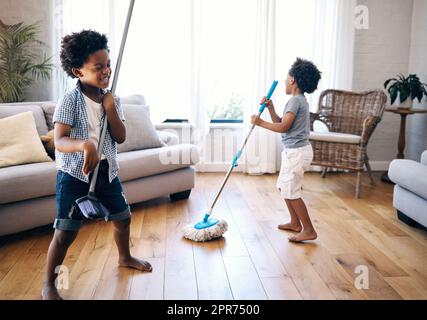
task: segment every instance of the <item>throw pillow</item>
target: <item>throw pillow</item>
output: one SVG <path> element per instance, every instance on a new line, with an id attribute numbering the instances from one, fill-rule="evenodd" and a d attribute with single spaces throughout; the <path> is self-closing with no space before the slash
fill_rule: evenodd
<path id="1" fill-rule="evenodd" d="M 48 127 L 46 123 L 45 115 L 42 108 L 38 105 L 25 103 L 23 104 L 0 105 L 0 119 L 13 116 L 19 114 L 30 111 L 32 111 L 35 122 L 36 127 L 39 135 L 45 135 L 49 131 Z"/>
<path id="2" fill-rule="evenodd" d="M 41 136 L 40 137 L 46 151 L 50 158 L 55 159 L 55 153 L 54 134 L 54 130 L 50 130 L 47 135 Z"/>
<path id="3" fill-rule="evenodd" d="M 122 107 L 126 121 L 125 120 L 126 132 L 126 141 L 122 144 L 118 144 L 118 153 L 129 151 L 153 148 L 162 147 L 163 145 L 149 117 L 148 107 L 137 105 L 122 105 Z"/>
<path id="4" fill-rule="evenodd" d="M 44 162 L 52 161 L 47 154 L 42 144 L 37 131 L 34 117 L 32 112 L 31 111 L 0 119 L 0 128 L 2 128 L 2 133 L 0 136 L 0 168 L 5 167 L 29 163 Z"/>

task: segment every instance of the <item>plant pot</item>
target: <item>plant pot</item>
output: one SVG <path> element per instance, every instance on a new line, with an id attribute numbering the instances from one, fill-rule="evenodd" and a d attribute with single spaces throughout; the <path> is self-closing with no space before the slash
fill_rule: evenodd
<path id="1" fill-rule="evenodd" d="M 400 109 L 408 109 L 412 108 L 413 103 L 413 99 L 412 101 L 411 97 L 407 97 L 403 102 L 401 102 L 400 97 L 400 93 L 399 93 L 397 98 L 393 104 L 395 106 Z"/>
<path id="2" fill-rule="evenodd" d="M 397 107 L 400 109 L 408 109 L 412 108 L 413 104 L 413 101 L 409 96 L 405 101 L 400 103 Z"/>

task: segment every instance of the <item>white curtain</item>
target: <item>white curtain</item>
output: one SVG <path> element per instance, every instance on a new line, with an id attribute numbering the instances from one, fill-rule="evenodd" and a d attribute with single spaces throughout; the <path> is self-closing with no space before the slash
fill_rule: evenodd
<path id="1" fill-rule="evenodd" d="M 206 138 L 209 133 L 209 125 L 210 119 L 208 118 L 204 96 L 204 92 L 206 87 L 205 82 L 206 75 L 203 66 L 204 65 L 202 52 L 203 40 L 203 23 L 205 11 L 203 7 L 203 1 L 195 0 L 191 0 L 191 71 L 190 88 L 191 92 L 190 97 L 190 123 L 192 124 L 191 133 L 191 141 L 199 147 L 200 162 L 199 166 L 205 162 L 205 150 Z"/>
<path id="2" fill-rule="evenodd" d="M 354 9 L 356 0 L 204 0 L 138 0 L 135 5 L 133 20 L 130 29 L 117 90 L 118 95 L 143 94 L 150 106 L 153 123 L 158 123 L 167 118 L 189 118 L 193 125 L 192 140 L 202 146 L 209 129 L 207 111 L 238 101 L 244 110 L 244 135 L 249 131 L 251 114 L 257 113 L 261 97 L 265 95 L 274 79 L 280 81 L 273 98 L 277 112 L 280 116 L 289 97 L 284 94 L 284 81 L 291 65 L 297 57 L 312 60 L 323 73 L 317 92 L 307 96 L 312 111 L 317 110 L 318 98 L 321 91 L 328 88 L 335 88 L 351 90 L 353 73 Z M 92 29 L 108 34 L 110 54 L 114 66 L 129 2 L 121 0 L 53 0 L 55 5 L 54 58 L 60 70 L 59 57 L 60 41 L 64 35 L 84 29 Z M 253 174 L 271 173 L 279 169 L 281 145 L 279 134 L 256 128 L 240 161 L 244 171 Z M 76 81 L 67 79 L 63 72 L 59 71 L 54 76 L 54 97 L 58 98 Z M 261 117 L 271 121 L 267 109 Z"/>
<path id="3" fill-rule="evenodd" d="M 255 59 L 253 67 L 254 71 L 252 96 L 249 104 L 246 105 L 244 126 L 245 134 L 250 129 L 251 125 L 250 120 L 250 115 L 258 113 L 259 103 L 262 97 L 266 95 L 269 88 L 276 76 L 276 46 L 276 36 L 275 32 L 276 26 L 276 0 L 258 0 L 257 5 Z M 255 127 L 247 144 L 243 159 L 243 171 L 251 174 L 272 173 L 276 172 L 276 149 L 278 134 L 258 127 Z M 269 121 L 271 121 L 267 108 L 261 117 Z M 276 90 L 276 95 L 280 93 L 278 87 Z"/>
<path id="4" fill-rule="evenodd" d="M 284 82 L 290 67 L 297 57 L 313 61 L 322 72 L 322 78 L 316 91 L 312 94 L 306 94 L 311 111 L 316 111 L 318 106 L 318 99 L 321 92 L 329 88 L 352 90 L 354 38 L 354 16 L 355 0 L 301 0 L 297 1 L 287 0 L 258 0 L 258 10 L 256 34 L 257 43 L 256 52 L 256 57 L 253 68 L 256 72 L 253 80 L 254 86 L 252 102 L 245 110 L 245 126 L 246 132 L 250 125 L 250 115 L 257 113 L 258 103 L 261 97 L 265 95 L 273 79 L 279 80 L 279 84 L 273 97 L 277 112 L 281 117 L 286 103 L 290 96 L 286 96 Z M 279 134 L 270 132 L 264 129 L 256 128 L 248 144 L 244 159 L 244 171 L 251 174 L 271 173 L 280 168 L 280 152 L 282 147 Z M 261 118 L 271 121 L 267 109 Z"/>
<path id="5" fill-rule="evenodd" d="M 311 110 L 317 112 L 318 102 L 318 98 L 322 90 L 331 88 L 345 90 L 352 90 L 353 73 L 354 39 L 354 24 L 356 0 L 317 0 L 315 7 L 315 16 L 313 50 L 313 59 L 318 65 L 322 73 L 322 78 L 317 91 L 310 96 Z"/>

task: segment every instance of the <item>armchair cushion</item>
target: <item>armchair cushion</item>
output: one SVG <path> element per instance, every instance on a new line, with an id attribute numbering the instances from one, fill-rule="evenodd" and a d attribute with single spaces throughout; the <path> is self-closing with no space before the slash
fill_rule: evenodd
<path id="1" fill-rule="evenodd" d="M 412 192 L 425 199 L 427 199 L 427 166 L 420 163 L 412 160 L 402 159 L 396 159 L 391 162 L 388 174 L 391 180 L 400 186 Z"/>
<path id="2" fill-rule="evenodd" d="M 361 136 L 351 134 L 334 132 L 316 132 L 312 131 L 311 130 L 309 139 L 312 140 L 320 141 L 333 142 L 344 143 L 355 144 L 359 144 L 361 140 Z"/>

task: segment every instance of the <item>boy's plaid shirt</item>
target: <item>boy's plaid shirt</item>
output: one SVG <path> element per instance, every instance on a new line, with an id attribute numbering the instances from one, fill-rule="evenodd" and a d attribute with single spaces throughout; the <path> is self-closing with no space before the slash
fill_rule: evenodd
<path id="1" fill-rule="evenodd" d="M 70 138 L 81 140 L 88 140 L 89 136 L 87 111 L 83 95 L 81 91 L 80 82 L 78 81 L 76 87 L 58 101 L 53 118 L 53 123 L 57 122 L 71 126 Z M 89 183 L 89 176 L 85 176 L 82 171 L 84 159 L 83 152 L 69 153 L 63 153 L 55 150 L 56 165 L 58 170 L 65 172 L 82 181 Z M 108 129 L 103 148 L 103 153 L 108 161 L 109 165 L 109 180 L 110 182 L 117 176 L 119 168 L 117 161 L 117 144 L 111 136 Z M 119 98 L 115 97 L 117 112 L 122 121 L 126 121 L 121 107 Z M 100 125 L 104 121 L 106 114 L 103 112 Z"/>

